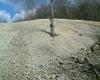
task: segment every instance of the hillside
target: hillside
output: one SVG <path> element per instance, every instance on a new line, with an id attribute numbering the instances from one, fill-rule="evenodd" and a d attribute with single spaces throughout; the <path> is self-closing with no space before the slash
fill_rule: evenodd
<path id="1" fill-rule="evenodd" d="M 100 38 L 100 23 L 98 22 L 84 21 L 77 20 L 57 19 L 55 21 L 55 33 L 59 35 L 54 38 L 52 38 L 49 34 L 50 30 L 49 25 L 50 24 L 49 20 L 43 19 L 44 20 L 41 19 L 37 20 L 21 22 L 14 23 L 0 24 L 0 80 L 97 80 L 99 74 L 100 76 L 100 67 L 98 67 L 100 64 Z M 90 68 L 86 62 L 84 61 L 85 57 L 88 57 L 89 61 L 94 65 L 98 65 L 96 69 L 98 75 L 97 75 L 88 68 Z M 81 64 L 80 63 L 81 61 L 85 63 Z"/>

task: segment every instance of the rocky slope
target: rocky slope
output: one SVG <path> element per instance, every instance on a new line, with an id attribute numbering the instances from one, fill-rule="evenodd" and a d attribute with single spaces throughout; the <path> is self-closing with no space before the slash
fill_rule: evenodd
<path id="1" fill-rule="evenodd" d="M 98 22 L 84 21 L 75 20 L 57 19 L 55 21 L 55 33 L 59 35 L 54 38 L 52 38 L 49 33 L 50 31 L 49 24 L 49 20 L 43 19 L 45 20 L 39 20 L 29 21 L 23 22 L 4 24 L 0 24 L 0 80 L 99 80 L 100 76 L 100 23 Z"/>

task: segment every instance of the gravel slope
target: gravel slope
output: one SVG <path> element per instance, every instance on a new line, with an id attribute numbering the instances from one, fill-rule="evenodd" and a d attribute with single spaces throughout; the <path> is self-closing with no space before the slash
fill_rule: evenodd
<path id="1" fill-rule="evenodd" d="M 98 80 L 93 72 L 88 73 L 82 69 L 87 69 L 87 67 L 82 65 L 82 64 L 75 63 L 77 57 L 81 62 L 85 57 L 86 50 L 90 52 L 89 57 L 90 61 L 94 64 L 100 64 L 100 48 L 96 47 L 94 52 L 91 51 L 91 46 L 95 45 L 99 40 L 100 32 L 100 23 L 98 22 L 84 21 L 75 20 L 57 19 L 55 21 L 55 30 L 56 34 L 60 34 L 57 37 L 53 38 L 49 35 L 49 20 L 43 19 L 45 20 L 40 19 L 40 20 L 29 21 L 7 24 L 0 24 L 0 80 Z M 98 72 L 99 74 L 99 69 Z"/>

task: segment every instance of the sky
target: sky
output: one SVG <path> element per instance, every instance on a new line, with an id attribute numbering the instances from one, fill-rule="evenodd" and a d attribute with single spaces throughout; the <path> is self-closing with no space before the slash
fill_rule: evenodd
<path id="1" fill-rule="evenodd" d="M 30 11 L 34 10 L 33 11 L 35 14 L 36 9 L 40 7 L 40 6 L 48 3 L 48 0 L 35 0 L 35 1 L 35 5 L 33 1 L 34 1 L 34 0 L 0 0 L 0 21 L 5 20 L 8 22 L 11 22 L 19 18 L 24 18 L 25 12 L 26 9 Z"/>

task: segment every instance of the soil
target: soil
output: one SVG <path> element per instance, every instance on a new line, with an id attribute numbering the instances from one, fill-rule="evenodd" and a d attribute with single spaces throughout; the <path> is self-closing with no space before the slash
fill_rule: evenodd
<path id="1" fill-rule="evenodd" d="M 38 20 L 37 20 L 21 22 L 14 23 L 0 24 L 0 80 L 99 80 L 100 76 L 100 24 L 99 22 L 85 21 L 74 20 L 60 19 L 55 19 L 55 33 L 59 35 L 53 38 L 50 35 L 50 29 L 49 24 L 50 24 L 49 20 L 45 19 L 40 19 Z M 85 60 L 87 57 L 88 61 L 93 65 L 92 69 Z M 95 70 L 97 72 L 97 76 L 95 72 Z"/>

